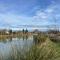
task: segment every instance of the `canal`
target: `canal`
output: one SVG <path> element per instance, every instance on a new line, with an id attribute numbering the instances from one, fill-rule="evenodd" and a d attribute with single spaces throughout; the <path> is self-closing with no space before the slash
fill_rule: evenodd
<path id="1" fill-rule="evenodd" d="M 32 47 L 34 45 L 33 36 L 31 36 L 27 38 L 23 37 L 17 38 L 18 37 L 14 38 L 11 38 L 3 40 L 1 38 L 0 45 L 0 60 L 9 60 L 10 57 L 14 58 L 12 57 L 16 55 L 17 55 L 17 51 L 20 53 L 24 54 L 25 52 L 29 51 L 30 47 Z"/>

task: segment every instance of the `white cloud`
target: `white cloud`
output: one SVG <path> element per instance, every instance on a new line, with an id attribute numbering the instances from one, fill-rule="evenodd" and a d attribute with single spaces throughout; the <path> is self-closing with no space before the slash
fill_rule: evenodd
<path id="1" fill-rule="evenodd" d="M 4 14 L 0 14 L 0 25 L 9 26 L 15 26 L 28 24 L 34 24 L 32 22 L 32 18 L 30 17 L 25 16 L 17 15 L 10 13 L 6 13 Z"/>
<path id="2" fill-rule="evenodd" d="M 51 24 L 55 24 L 54 20 L 56 20 L 58 22 L 59 21 L 58 18 L 60 19 L 59 16 L 60 18 L 60 7 L 59 9 L 60 6 L 57 4 L 51 4 L 51 5 L 47 7 L 47 8 L 43 10 L 39 10 L 37 11 L 35 16 L 33 16 L 34 19 L 41 22 L 42 25 L 44 25 L 44 24 L 46 25 L 49 24 L 47 25 Z M 45 24 L 45 23 L 46 23 L 47 24 Z M 58 24 L 58 23 L 57 22 L 57 24 Z"/>
<path id="3" fill-rule="evenodd" d="M 6 11 L 8 12 L 4 11 L 7 13 L 1 13 L 0 11 L 0 25 L 3 24 L 15 26 L 27 24 L 28 25 L 46 25 L 53 24 L 55 22 L 52 20 L 57 19 L 59 20 L 60 18 L 60 7 L 59 9 L 60 6 L 58 4 L 54 5 L 56 4 L 51 4 L 51 5 L 47 7 L 47 8 L 42 10 L 42 9 L 39 10 L 35 9 L 37 10 L 35 15 L 31 17 L 27 16 L 18 15 L 14 14 L 10 11 L 11 12 Z M 7 8 L 9 7 L 4 8 L 4 5 L 2 8 L 0 4 L 0 9 L 5 10 L 9 9 Z"/>

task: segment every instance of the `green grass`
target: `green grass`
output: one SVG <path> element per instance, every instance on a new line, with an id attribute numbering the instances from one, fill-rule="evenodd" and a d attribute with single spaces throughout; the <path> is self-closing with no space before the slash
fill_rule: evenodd
<path id="1" fill-rule="evenodd" d="M 40 42 L 41 44 L 33 45 L 30 49 L 30 50 L 24 52 L 26 53 L 22 54 L 22 52 L 18 51 L 16 47 L 12 47 L 13 54 L 12 52 L 11 55 L 7 60 L 60 60 L 60 43 L 53 42 L 47 37 L 43 35 L 39 35 L 37 38 L 38 40 L 42 40 Z M 13 49 L 16 48 L 15 50 Z M 44 43 L 42 43 L 42 42 L 43 42 Z"/>
<path id="2" fill-rule="evenodd" d="M 25 54 L 23 54 L 17 50 L 16 51 L 16 52 L 13 52 L 15 53 L 11 55 L 10 59 L 13 60 L 60 60 L 60 43 L 55 43 L 51 41 L 47 38 L 47 40 L 43 43 L 39 45 L 35 45 L 31 47 L 29 51 L 25 52 Z M 12 50 L 14 51 L 14 49 Z"/>
<path id="3" fill-rule="evenodd" d="M 40 44 L 46 41 L 47 37 L 46 35 L 42 34 L 37 34 L 39 35 L 34 35 L 33 37 L 35 42 L 37 43 L 41 43 Z"/>
<path id="4" fill-rule="evenodd" d="M 47 39 L 45 43 L 43 43 L 40 45 L 38 45 L 32 48 L 27 55 L 27 59 L 25 60 L 60 60 L 60 47 L 58 46 L 59 45 L 53 42 L 48 39 Z"/>

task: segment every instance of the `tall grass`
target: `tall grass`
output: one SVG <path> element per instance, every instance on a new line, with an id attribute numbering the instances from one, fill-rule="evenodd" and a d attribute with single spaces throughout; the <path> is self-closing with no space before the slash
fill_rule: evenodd
<path id="1" fill-rule="evenodd" d="M 30 50 L 24 52 L 24 53 L 17 50 L 17 48 L 15 48 L 15 51 L 13 47 L 12 50 L 13 48 L 13 52 L 10 58 L 8 59 L 13 60 L 60 60 L 60 52 L 59 54 L 60 50 L 60 49 L 56 47 L 59 47 L 55 44 L 57 43 L 54 43 L 48 39 L 49 40 L 47 40 L 43 43 L 40 45 L 35 45 L 30 48 Z"/>
<path id="2" fill-rule="evenodd" d="M 60 56 L 60 55 L 58 55 L 58 53 L 57 49 L 56 49 L 54 44 L 52 43 L 50 42 L 52 41 L 47 41 L 44 43 L 40 45 L 42 46 L 35 46 L 32 48 L 31 49 L 28 53 L 27 56 L 26 60 L 56 60 L 60 57 L 57 57 Z"/>
<path id="3" fill-rule="evenodd" d="M 10 57 L 7 58 L 6 60 L 60 60 L 60 48 L 59 45 L 51 41 L 50 41 L 50 39 L 43 35 L 42 36 L 41 35 L 36 37 L 40 41 L 41 44 L 39 45 L 38 43 L 37 45 L 34 45 L 28 50 L 28 48 L 26 50 L 23 49 L 22 51 L 20 51 L 21 49 L 20 48 L 18 50 L 15 45 L 15 47 L 12 46 L 11 50 L 12 49 L 12 53 L 10 54 Z M 44 43 L 41 43 L 44 42 Z M 41 40 L 41 41 L 40 40 Z M 20 49 L 20 50 L 19 50 Z"/>
<path id="4" fill-rule="evenodd" d="M 46 35 L 42 34 L 37 34 L 39 35 L 34 35 L 33 37 L 35 42 L 37 43 L 41 43 L 40 44 L 46 41 L 47 37 Z"/>

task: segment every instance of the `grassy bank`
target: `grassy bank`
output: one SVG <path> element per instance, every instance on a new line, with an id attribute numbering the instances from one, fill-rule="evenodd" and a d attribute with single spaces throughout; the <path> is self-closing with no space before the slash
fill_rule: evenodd
<path id="1" fill-rule="evenodd" d="M 16 52 L 13 48 L 13 52 L 14 51 L 10 58 L 7 59 L 14 60 L 60 60 L 60 44 L 56 43 L 53 42 L 49 40 L 49 38 L 47 38 L 47 40 L 43 43 L 39 45 L 40 44 L 32 46 L 30 49 L 31 50 L 25 51 L 25 53 L 23 55 L 21 51 L 20 53 L 17 49 Z"/>
<path id="2" fill-rule="evenodd" d="M 40 45 L 37 45 L 32 48 L 27 55 L 27 59 L 25 60 L 60 60 L 60 49 L 59 44 L 53 42 L 48 39 L 46 41 Z"/>
<path id="3" fill-rule="evenodd" d="M 13 53 L 11 53 L 9 57 L 8 56 L 6 60 L 60 60 L 60 43 L 52 42 L 47 36 L 43 35 L 39 35 L 35 38 L 33 39 L 37 39 L 38 42 L 40 42 L 40 44 L 33 45 L 28 51 L 28 48 L 26 49 L 27 51 L 25 51 L 21 50 L 24 52 L 20 52 L 16 47 L 17 46 L 13 47 L 12 48 Z M 15 49 L 14 50 L 14 48 L 15 48 Z"/>

